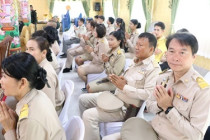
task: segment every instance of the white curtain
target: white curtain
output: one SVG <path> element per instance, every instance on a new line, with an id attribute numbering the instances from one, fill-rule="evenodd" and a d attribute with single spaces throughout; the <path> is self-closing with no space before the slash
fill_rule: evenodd
<path id="1" fill-rule="evenodd" d="M 133 6 L 131 14 L 131 19 L 136 19 L 141 23 L 141 27 L 142 28 L 138 29 L 139 33 L 140 33 L 144 32 L 146 23 L 146 21 L 142 5 L 142 0 L 134 0 Z"/>
<path id="2" fill-rule="evenodd" d="M 174 25 L 175 29 L 176 30 L 180 30 L 178 29 L 184 28 L 188 29 L 191 33 L 195 35 L 198 40 L 199 46 L 199 48 L 198 55 L 203 56 L 207 58 L 210 58 L 210 15 L 210 0 L 180 0 Z"/>
<path id="3" fill-rule="evenodd" d="M 115 18 L 114 14 L 112 9 L 113 9 L 112 5 L 112 1 L 110 0 L 106 0 L 108 1 L 104 1 L 104 11 L 105 23 L 106 27 L 107 25 L 106 21 L 107 21 L 109 17 L 111 17 Z"/>
<path id="4" fill-rule="evenodd" d="M 70 10 L 70 16 L 72 20 L 72 18 L 76 18 L 78 17 L 80 13 L 82 13 L 82 17 L 86 17 L 86 15 L 81 1 L 59 1 L 55 0 L 54 4 L 53 15 L 53 16 L 56 15 L 60 17 L 61 18 L 63 14 L 66 14 L 66 6 L 69 5 L 70 5 L 71 9 Z"/>

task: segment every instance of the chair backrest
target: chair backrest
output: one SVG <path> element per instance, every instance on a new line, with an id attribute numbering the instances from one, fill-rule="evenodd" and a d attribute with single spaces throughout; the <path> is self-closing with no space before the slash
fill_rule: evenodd
<path id="1" fill-rule="evenodd" d="M 29 35 L 31 36 L 35 31 L 35 25 L 34 24 L 30 24 L 29 27 Z"/>
<path id="2" fill-rule="evenodd" d="M 66 126 L 69 119 L 68 115 L 69 113 L 69 109 L 71 97 L 74 90 L 74 85 L 73 81 L 69 80 L 65 81 L 65 82 L 62 88 L 62 89 L 65 95 L 65 99 L 66 99 L 62 110 L 59 116 L 60 121 L 61 121 L 63 127 L 64 127 Z"/>
<path id="3" fill-rule="evenodd" d="M 145 119 L 144 115 L 144 111 L 146 107 L 146 101 L 144 101 L 136 117 L 138 117 L 144 119 Z"/>
<path id="4" fill-rule="evenodd" d="M 4 59 L 8 56 L 9 56 L 10 49 L 11 43 L 13 39 L 11 36 L 9 36 L 5 37 L 5 39 L 1 42 L 0 43 L 0 77 L 1 75 L 1 64 Z"/>
<path id="5" fill-rule="evenodd" d="M 151 121 L 155 116 L 156 115 L 150 112 L 145 113 L 144 110 L 145 112 L 146 105 L 146 101 L 144 101 L 136 117 L 137 117 L 141 118 L 147 121 Z"/>
<path id="6" fill-rule="evenodd" d="M 66 126 L 67 127 L 64 127 L 66 135 L 66 140 L 82 140 L 84 139 L 84 135 L 85 131 L 83 120 L 78 116 L 74 116 L 70 118 Z"/>
<path id="7" fill-rule="evenodd" d="M 208 72 L 204 77 L 204 78 L 210 85 L 210 72 Z"/>
<path id="8" fill-rule="evenodd" d="M 28 26 L 24 25 L 26 26 L 23 26 L 22 33 L 21 31 L 20 37 L 25 37 L 25 33 L 27 29 L 28 31 Z"/>

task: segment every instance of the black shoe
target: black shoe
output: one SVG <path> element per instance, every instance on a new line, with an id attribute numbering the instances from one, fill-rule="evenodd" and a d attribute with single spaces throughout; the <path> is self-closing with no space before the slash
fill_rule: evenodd
<path id="1" fill-rule="evenodd" d="M 67 73 L 71 71 L 71 69 L 69 68 L 65 68 L 64 70 L 63 68 L 63 73 Z"/>
<path id="2" fill-rule="evenodd" d="M 60 58 L 66 58 L 67 56 L 65 53 L 61 55 L 60 54 Z"/>
<path id="3" fill-rule="evenodd" d="M 71 64 L 70 70 L 72 70 L 72 66 Z"/>
<path id="4" fill-rule="evenodd" d="M 87 89 L 85 88 L 80 89 L 84 92 L 87 92 Z"/>

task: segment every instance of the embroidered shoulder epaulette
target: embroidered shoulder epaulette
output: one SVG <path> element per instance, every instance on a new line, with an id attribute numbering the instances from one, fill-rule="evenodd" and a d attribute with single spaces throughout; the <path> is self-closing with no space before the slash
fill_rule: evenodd
<path id="1" fill-rule="evenodd" d="M 120 48 L 117 52 L 118 55 L 121 55 L 122 51 L 121 53 L 121 49 Z"/>
<path id="2" fill-rule="evenodd" d="M 155 67 L 159 67 L 159 64 L 155 61 L 153 61 L 153 66 Z"/>
<path id="3" fill-rule="evenodd" d="M 29 108 L 28 109 L 28 104 L 24 104 L 24 105 L 21 110 L 20 113 L 19 120 L 21 120 L 27 118 L 28 118 Z"/>
<path id="4" fill-rule="evenodd" d="M 210 86 L 209 85 L 202 77 L 198 77 L 197 76 L 196 81 L 201 89 L 203 89 Z"/>
<path id="5" fill-rule="evenodd" d="M 101 42 L 104 43 L 104 39 L 101 39 Z"/>

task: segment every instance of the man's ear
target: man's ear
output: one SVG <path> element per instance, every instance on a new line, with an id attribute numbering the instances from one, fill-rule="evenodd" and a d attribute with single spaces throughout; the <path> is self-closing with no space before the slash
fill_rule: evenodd
<path id="1" fill-rule="evenodd" d="M 150 47 L 150 52 L 154 53 L 155 50 L 154 47 Z"/>

